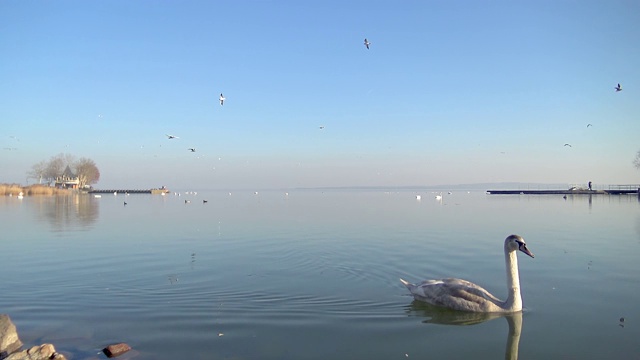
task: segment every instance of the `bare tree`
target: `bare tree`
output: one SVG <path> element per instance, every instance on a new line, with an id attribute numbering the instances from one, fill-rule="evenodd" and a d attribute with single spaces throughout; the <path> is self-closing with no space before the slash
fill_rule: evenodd
<path id="1" fill-rule="evenodd" d="M 42 161 L 32 166 L 32 170 L 27 173 L 29 177 L 38 179 L 40 183 L 45 179 L 50 184 L 55 181 L 58 177 L 62 176 L 67 166 L 72 168 L 75 163 L 75 158 L 73 155 L 60 153 L 59 155 L 53 156 L 47 161 Z"/>
<path id="2" fill-rule="evenodd" d="M 79 187 L 82 188 L 86 185 L 98 183 L 100 177 L 100 173 L 94 161 L 90 159 L 86 158 L 81 158 L 74 164 L 74 168 L 79 181 Z"/>
<path id="3" fill-rule="evenodd" d="M 44 174 L 49 183 L 53 182 L 58 177 L 62 175 L 67 164 L 65 162 L 63 154 L 59 154 L 59 155 L 51 157 L 48 163 Z"/>
<path id="4" fill-rule="evenodd" d="M 37 179 L 39 184 L 41 184 L 43 179 L 45 178 L 45 176 L 47 168 L 47 163 L 44 161 L 40 161 L 40 162 L 33 165 L 31 171 L 29 171 L 27 175 L 29 179 L 30 178 Z"/>
<path id="5" fill-rule="evenodd" d="M 634 166 L 638 169 L 640 170 L 640 150 L 639 150 L 636 155 L 635 159 L 633 161 Z"/>

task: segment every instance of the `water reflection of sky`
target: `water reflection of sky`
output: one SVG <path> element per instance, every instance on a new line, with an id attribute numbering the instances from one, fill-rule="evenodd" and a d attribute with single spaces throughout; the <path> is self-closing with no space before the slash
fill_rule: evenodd
<path id="1" fill-rule="evenodd" d="M 474 281 L 501 298 L 506 295 L 502 242 L 509 233 L 523 234 L 536 258 L 520 257 L 521 280 L 525 309 L 519 351 L 522 358 L 540 358 L 566 352 L 581 358 L 594 358 L 612 348 L 618 357 L 632 352 L 639 330 L 632 325 L 640 316 L 634 301 L 640 295 L 638 258 L 640 254 L 640 203 L 635 196 L 558 197 L 554 196 L 508 196 L 455 192 L 436 202 L 434 193 L 422 192 L 418 201 L 413 192 L 351 192 L 289 191 L 288 197 L 284 192 L 238 193 L 215 192 L 176 196 L 125 195 L 94 197 L 0 199 L 0 215 L 3 219 L 2 248 L 7 257 L 0 265 L 6 280 L 0 284 L 0 308 L 36 328 L 43 321 L 82 333 L 94 331 L 94 318 L 101 317 L 101 330 L 90 336 L 100 341 L 120 334 L 171 353 L 171 341 L 196 353 L 207 354 L 214 340 L 222 354 L 243 354 L 248 358 L 265 358 L 260 350 L 274 341 L 293 353 L 300 354 L 310 351 L 334 358 L 316 339 L 324 338 L 353 359 L 408 353 L 412 357 L 457 357 L 494 358 L 505 353 L 509 321 L 489 321 L 466 327 L 444 326 L 435 323 L 453 321 L 414 305 L 398 278 L 415 281 L 452 275 Z M 173 319 L 171 335 L 156 329 L 166 318 Z M 625 328 L 619 326 L 620 317 L 627 319 Z M 28 308 L 39 308 L 36 316 Z M 450 343 L 461 344 L 452 351 Z"/>

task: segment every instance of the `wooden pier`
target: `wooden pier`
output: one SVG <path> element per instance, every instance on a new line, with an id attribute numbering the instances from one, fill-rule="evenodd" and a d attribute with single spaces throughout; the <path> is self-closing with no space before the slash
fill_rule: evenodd
<path id="1" fill-rule="evenodd" d="M 559 189 L 551 190 L 553 189 L 537 189 L 515 190 L 487 190 L 486 193 L 492 195 L 622 195 L 629 194 L 640 195 L 640 185 L 610 185 L 608 189 L 592 190 L 574 187 L 565 190 Z"/>
<path id="2" fill-rule="evenodd" d="M 166 189 L 145 189 L 127 190 L 117 189 L 109 190 L 95 189 L 88 192 L 90 194 L 119 194 L 158 194 L 169 193 L 170 191 Z"/>

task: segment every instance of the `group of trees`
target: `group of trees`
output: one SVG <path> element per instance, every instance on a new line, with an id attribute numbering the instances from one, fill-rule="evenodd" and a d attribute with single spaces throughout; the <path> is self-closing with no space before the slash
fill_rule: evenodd
<path id="1" fill-rule="evenodd" d="M 47 161 L 41 161 L 33 165 L 31 170 L 28 174 L 29 178 L 37 179 L 39 183 L 46 182 L 50 184 L 63 175 L 67 165 L 73 173 L 78 177 L 80 189 L 86 185 L 94 184 L 98 182 L 100 178 L 100 173 L 94 161 L 88 158 L 81 157 L 77 161 L 73 155 L 62 153 L 52 157 Z"/>

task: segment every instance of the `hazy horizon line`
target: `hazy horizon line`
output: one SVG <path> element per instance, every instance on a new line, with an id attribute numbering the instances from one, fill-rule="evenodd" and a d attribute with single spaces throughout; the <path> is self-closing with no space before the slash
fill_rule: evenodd
<path id="1" fill-rule="evenodd" d="M 334 186 L 309 186 L 287 187 L 259 187 L 249 188 L 245 187 L 239 188 L 198 188 L 203 191 L 281 191 L 304 190 L 322 190 L 326 191 L 335 190 L 393 190 L 406 191 L 413 190 L 417 191 L 426 190 L 472 190 L 476 191 L 481 190 L 485 191 L 490 190 L 524 190 L 529 189 L 533 190 L 537 189 L 546 190 L 563 190 L 568 189 L 573 186 L 583 187 L 587 187 L 587 182 L 581 183 L 542 183 L 520 182 L 486 182 L 482 183 L 452 184 L 426 185 L 356 185 Z M 640 184 L 595 184 L 594 188 L 598 188 L 603 189 L 612 186 L 636 186 L 640 187 Z M 182 187 L 177 188 L 182 190 Z"/>

